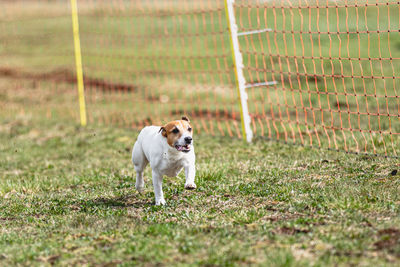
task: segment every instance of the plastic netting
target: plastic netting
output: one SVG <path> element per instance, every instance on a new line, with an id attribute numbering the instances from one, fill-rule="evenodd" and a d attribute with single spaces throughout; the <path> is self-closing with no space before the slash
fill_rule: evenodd
<path id="1" fill-rule="evenodd" d="M 232 62 L 223 1 L 91 1 L 79 2 L 81 8 L 79 13 L 85 78 L 91 77 L 98 83 L 86 83 L 89 122 L 94 121 L 127 125 L 137 128 L 150 124 L 160 124 L 166 121 L 178 118 L 184 114 L 189 116 L 198 131 L 210 134 L 240 135 L 240 117 L 234 81 Z"/>
<path id="2" fill-rule="evenodd" d="M 353 152 L 397 156 L 399 152 L 400 115 L 398 67 L 400 63 L 400 3 L 396 1 L 312 1 L 236 0 L 234 7 L 239 33 L 240 48 L 243 58 L 252 130 L 256 136 L 298 144 Z M 184 114 L 190 117 L 197 131 L 213 135 L 241 136 L 240 108 L 237 94 L 227 21 L 223 0 L 153 0 L 103 0 L 79 0 L 78 5 L 88 123 L 98 123 L 139 128 L 149 124 L 159 124 L 179 117 Z M 0 81 L 8 80 L 7 87 L 29 99 L 36 99 L 40 106 L 23 105 L 24 109 L 44 108 L 48 117 L 58 114 L 78 118 L 73 39 L 69 1 L 38 1 L 5 1 L 0 14 L 0 57 Z M 266 81 L 276 81 L 275 85 L 259 85 Z M 33 86 L 37 91 L 20 89 Z M 15 107 L 5 107 L 16 111 Z"/>
<path id="3" fill-rule="evenodd" d="M 397 71 L 399 64 L 399 2 L 393 1 L 236 1 L 237 19 L 240 31 L 248 31 L 267 28 L 266 32 L 244 36 L 241 45 L 244 58 L 246 79 L 251 83 L 266 80 L 278 81 L 276 85 L 249 89 L 249 106 L 252 117 L 253 130 L 259 135 L 291 142 L 346 151 L 397 155 L 400 129 L 399 90 L 399 76 Z"/>
<path id="4" fill-rule="evenodd" d="M 76 83 L 73 41 L 72 37 L 71 14 L 68 2 L 44 1 L 2 1 L 0 7 L 0 105 L 3 114 L 7 114 L 10 119 L 14 119 L 19 116 L 41 118 L 47 119 L 55 116 L 78 119 L 78 105 L 75 87 Z"/>

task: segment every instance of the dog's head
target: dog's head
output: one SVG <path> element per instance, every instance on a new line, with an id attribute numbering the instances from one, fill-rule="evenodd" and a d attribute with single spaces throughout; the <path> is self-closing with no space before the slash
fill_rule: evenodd
<path id="1" fill-rule="evenodd" d="M 161 127 L 160 131 L 163 136 L 167 139 L 167 143 L 172 147 L 179 151 L 186 153 L 190 151 L 193 140 L 192 135 L 193 137 L 193 131 L 192 127 L 188 118 L 184 116 L 181 120 L 172 121 L 168 123 Z"/>

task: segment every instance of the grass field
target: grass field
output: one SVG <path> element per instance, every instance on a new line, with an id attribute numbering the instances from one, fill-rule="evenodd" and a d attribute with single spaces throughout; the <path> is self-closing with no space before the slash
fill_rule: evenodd
<path id="1" fill-rule="evenodd" d="M 281 83 L 276 87 L 249 89 L 250 111 L 255 121 L 255 142 L 247 144 L 234 137 L 220 136 L 216 121 L 220 122 L 225 135 L 239 123 L 237 99 L 232 76 L 232 62 L 228 42 L 222 1 L 168 1 L 169 5 L 156 5 L 150 1 L 143 5 L 120 5 L 129 1 L 79 1 L 82 43 L 89 122 L 86 128 L 79 127 L 78 105 L 74 76 L 74 60 L 71 23 L 66 1 L 8 1 L 0 13 L 0 265 L 44 266 L 48 265 L 131 266 L 229 266 L 248 265 L 271 266 L 400 266 L 400 165 L 398 159 L 339 153 L 333 151 L 266 141 L 265 137 L 282 140 L 286 132 L 292 140 L 288 118 L 298 111 L 301 125 L 294 135 L 298 144 L 300 135 L 304 135 L 306 145 L 318 146 L 316 134 L 321 134 L 322 146 L 327 147 L 331 132 L 323 136 L 323 127 L 330 124 L 363 129 L 400 131 L 396 93 L 400 79 L 391 79 L 400 64 L 400 39 L 397 32 L 375 34 L 377 30 L 399 29 L 398 6 L 393 0 L 387 5 L 359 7 L 302 10 L 301 14 L 296 8 L 266 9 L 266 14 L 257 14 L 257 9 L 243 6 L 248 1 L 237 1 L 236 9 L 240 31 L 270 27 L 279 31 L 263 35 L 263 43 L 256 39 L 240 39 L 248 81 L 256 82 L 258 77 L 272 79 L 272 75 L 256 69 L 267 59 L 268 67 L 282 72 L 274 78 Z M 139 130 L 131 128 L 151 122 L 160 123 L 188 113 L 194 126 L 197 161 L 196 191 L 185 191 L 183 175 L 163 180 L 167 206 L 155 207 L 149 168 L 145 172 L 146 189 L 142 195 L 135 192 L 130 152 Z M 399 137 L 376 134 L 368 134 L 368 153 L 399 152 Z M 363 136 L 346 130 L 343 135 L 337 134 L 338 148 L 357 152 L 355 139 L 359 142 L 359 151 L 363 150 Z M 322 75 L 323 67 L 328 74 L 385 75 L 386 79 L 331 79 L 312 78 L 313 74 Z M 302 97 L 311 122 L 310 108 L 326 107 L 331 102 L 332 111 L 316 113 L 315 136 L 304 124 L 307 111 L 300 107 Z M 292 59 L 303 54 L 299 33 L 292 39 L 291 28 L 295 31 L 308 30 L 315 33 L 303 35 L 305 60 L 296 62 Z M 367 104 L 371 113 L 379 109 L 389 117 L 346 115 L 346 110 L 367 112 Z M 294 72 L 297 66 L 310 77 L 295 77 L 284 72 Z M 348 107 L 343 94 L 347 89 L 362 96 L 349 98 Z M 327 60 L 330 54 L 334 57 L 363 58 L 351 61 Z M 338 94 L 337 99 L 331 93 L 319 98 L 318 90 Z M 369 32 L 369 47 L 366 33 L 357 38 L 356 30 Z M 298 108 L 283 108 L 286 100 L 291 106 L 296 101 Z M 272 132 L 268 133 L 266 122 L 273 122 Z M 392 56 L 393 60 L 365 60 Z M 332 31 L 331 37 L 314 32 Z M 334 31 L 348 31 L 353 33 L 335 35 Z M 288 59 L 273 54 L 287 54 Z M 286 6 L 295 2 L 285 1 Z M 347 1 L 350 6 L 357 2 Z"/>
<path id="2" fill-rule="evenodd" d="M 266 266 L 395 266 L 400 264 L 400 180 L 395 171 L 399 169 L 398 160 L 354 155 L 310 149 L 258 140 L 250 145 L 236 139 L 196 135 L 197 171 L 196 182 L 199 188 L 194 191 L 183 190 L 184 177 L 166 178 L 163 183 L 167 202 L 165 207 L 154 206 L 154 197 L 150 180 L 150 168 L 145 171 L 146 187 L 144 194 L 140 195 L 135 190 L 130 154 L 137 131 L 127 129 L 90 126 L 84 129 L 64 121 L 40 121 L 20 115 L 16 121 L 1 117 L 0 140 L 1 159 L 0 200 L 0 265 L 63 265 L 82 264 L 111 266 L 116 264 L 149 266 L 158 265 L 180 265 L 227 266 L 255 264 Z"/>

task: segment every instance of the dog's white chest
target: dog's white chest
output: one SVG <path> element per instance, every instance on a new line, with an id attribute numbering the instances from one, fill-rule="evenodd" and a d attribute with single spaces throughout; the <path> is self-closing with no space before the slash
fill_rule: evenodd
<path id="1" fill-rule="evenodd" d="M 184 161 L 182 157 L 176 157 L 172 156 L 167 153 L 163 153 L 163 159 L 160 168 L 160 172 L 161 170 L 162 174 L 170 177 L 174 177 L 177 176 L 182 169 L 183 167 L 183 161 Z"/>

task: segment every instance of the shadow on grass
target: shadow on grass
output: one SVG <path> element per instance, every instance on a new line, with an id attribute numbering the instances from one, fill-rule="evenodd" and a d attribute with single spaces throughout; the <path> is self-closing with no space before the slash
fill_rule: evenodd
<path id="1" fill-rule="evenodd" d="M 83 211 L 95 208 L 133 208 L 141 208 L 153 206 L 156 204 L 152 201 L 147 199 L 140 199 L 135 195 L 130 194 L 128 195 L 113 197 L 100 197 L 95 199 L 83 200 L 77 203 Z"/>

